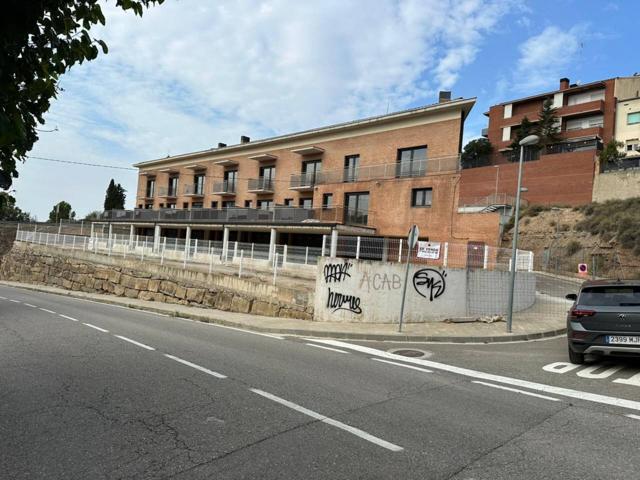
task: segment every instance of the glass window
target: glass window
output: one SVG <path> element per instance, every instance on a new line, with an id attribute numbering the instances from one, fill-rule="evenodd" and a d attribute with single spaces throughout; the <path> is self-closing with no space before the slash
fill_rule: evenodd
<path id="1" fill-rule="evenodd" d="M 252 200 L 245 200 L 244 204 L 245 208 L 251 208 L 252 206 Z"/>
<path id="2" fill-rule="evenodd" d="M 344 168 L 344 182 L 353 182 L 357 180 L 358 174 L 359 163 L 360 155 L 350 155 L 345 157 Z"/>
<path id="3" fill-rule="evenodd" d="M 284 206 L 293 206 L 294 204 L 294 199 L 292 198 L 286 198 L 284 201 Z"/>
<path id="4" fill-rule="evenodd" d="M 423 176 L 426 172 L 427 150 L 427 146 L 398 149 L 397 166 L 397 177 Z"/>
<path id="5" fill-rule="evenodd" d="M 273 200 L 258 200 L 257 203 L 257 207 L 260 209 L 266 210 L 271 208 L 273 205 Z"/>
<path id="6" fill-rule="evenodd" d="M 237 179 L 238 171 L 236 170 L 228 170 L 224 172 L 225 191 L 231 193 L 235 192 L 235 188 Z"/>
<path id="7" fill-rule="evenodd" d="M 426 207 L 432 205 L 432 188 L 419 188 L 415 189 L 412 189 L 412 198 L 411 203 L 412 207 Z"/>
<path id="8" fill-rule="evenodd" d="M 194 175 L 194 193 L 198 195 L 202 195 L 204 194 L 204 190 L 205 174 L 199 173 L 201 174 L 198 174 Z"/>
<path id="9" fill-rule="evenodd" d="M 152 178 L 147 180 L 146 193 L 146 197 L 149 198 L 153 197 L 155 194 L 155 178 Z"/>
<path id="10" fill-rule="evenodd" d="M 636 124 L 640 123 L 640 112 L 635 112 L 627 114 L 627 124 L 629 125 Z"/>
<path id="11" fill-rule="evenodd" d="M 213 209 L 217 209 L 218 207 L 218 201 L 212 201 L 211 204 L 211 208 Z"/>
<path id="12" fill-rule="evenodd" d="M 222 204 L 222 208 L 234 208 L 235 206 L 235 201 L 233 200 L 229 200 L 227 201 L 223 201 Z"/>
<path id="13" fill-rule="evenodd" d="M 176 203 L 168 203 L 167 206 L 167 208 L 174 209 L 176 208 Z"/>
<path id="14" fill-rule="evenodd" d="M 303 162 L 302 167 L 303 181 L 302 179 L 303 185 L 315 185 L 317 177 L 321 170 L 321 160 L 312 160 L 310 161 Z"/>
<path id="15" fill-rule="evenodd" d="M 311 198 L 300 198 L 299 201 L 299 205 L 300 207 L 309 209 L 313 207 L 313 199 Z"/>
<path id="16" fill-rule="evenodd" d="M 581 291 L 578 304 L 588 306 L 640 306 L 640 286 L 632 286 L 610 287 L 605 286 L 601 287 L 591 287 L 585 288 Z"/>
<path id="17" fill-rule="evenodd" d="M 359 192 L 355 193 L 346 193 L 345 196 L 345 213 L 344 211 L 345 223 L 349 224 L 366 225 L 368 221 L 369 192 Z"/>
<path id="18" fill-rule="evenodd" d="M 183 205 L 182 209 L 183 207 L 183 209 L 187 209 L 189 208 L 189 204 L 188 202 L 184 202 Z"/>
<path id="19" fill-rule="evenodd" d="M 149 203 L 145 205 L 146 210 L 147 209 L 151 209 L 153 208 L 153 204 L 151 203 Z"/>
<path id="20" fill-rule="evenodd" d="M 259 175 L 262 181 L 262 188 L 266 190 L 273 190 L 273 182 L 275 178 L 275 166 L 264 166 L 260 167 L 260 171 Z"/>
<path id="21" fill-rule="evenodd" d="M 324 193 L 322 199 L 322 204 L 323 208 L 329 208 L 333 206 L 333 194 L 331 193 Z"/>
<path id="22" fill-rule="evenodd" d="M 177 195 L 178 185 L 178 177 L 174 176 L 169 178 L 168 191 L 168 195 L 171 196 L 175 196 Z"/>
<path id="23" fill-rule="evenodd" d="M 192 202 L 191 208 L 203 208 L 203 202 Z"/>

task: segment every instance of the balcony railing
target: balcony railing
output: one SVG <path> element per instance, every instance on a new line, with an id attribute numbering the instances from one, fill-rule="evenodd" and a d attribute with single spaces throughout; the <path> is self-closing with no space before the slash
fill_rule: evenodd
<path id="1" fill-rule="evenodd" d="M 190 184 L 184 185 L 183 192 L 184 195 L 199 196 L 203 196 L 204 194 L 204 184 L 202 183 L 198 183 L 194 184 Z"/>
<path id="2" fill-rule="evenodd" d="M 224 181 L 222 182 L 217 182 L 213 184 L 213 194 L 235 194 L 236 190 L 236 181 Z"/>
<path id="3" fill-rule="evenodd" d="M 158 187 L 157 192 L 158 192 L 158 196 L 163 197 L 176 197 L 177 195 L 177 186 L 176 188 L 166 187 Z"/>
<path id="4" fill-rule="evenodd" d="M 290 189 L 311 189 L 315 185 L 321 182 L 317 182 L 321 174 L 319 173 L 305 173 L 298 175 L 291 175 L 290 180 Z"/>
<path id="5" fill-rule="evenodd" d="M 248 192 L 274 192 L 274 182 L 272 178 L 264 177 L 258 177 L 260 178 L 248 179 Z"/>
<path id="6" fill-rule="evenodd" d="M 606 172 L 623 170 L 630 169 L 636 169 L 640 168 L 640 155 L 638 156 L 628 157 L 621 160 L 617 162 L 613 162 L 602 164 L 601 168 L 601 172 Z"/>
<path id="7" fill-rule="evenodd" d="M 602 143 L 598 138 L 593 138 L 586 140 L 571 142 L 564 142 L 548 145 L 546 148 L 546 154 L 554 154 L 588 150 L 602 150 Z"/>
<path id="8" fill-rule="evenodd" d="M 119 222 L 154 222 L 163 221 L 167 222 L 216 223 L 272 223 L 295 224 L 334 223 L 362 226 L 372 226 L 373 211 L 351 211 L 339 206 L 311 208 L 277 206 L 268 209 L 260 208 L 234 208 L 212 209 L 208 208 L 194 209 L 159 209 L 111 210 L 103 212 L 100 220 Z"/>

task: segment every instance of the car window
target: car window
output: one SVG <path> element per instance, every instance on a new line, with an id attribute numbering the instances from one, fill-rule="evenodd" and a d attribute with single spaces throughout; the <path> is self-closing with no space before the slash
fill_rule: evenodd
<path id="1" fill-rule="evenodd" d="M 596 287 L 586 287 L 581 291 L 578 303 L 581 305 L 592 306 L 640 306 L 640 286 L 600 286 Z"/>

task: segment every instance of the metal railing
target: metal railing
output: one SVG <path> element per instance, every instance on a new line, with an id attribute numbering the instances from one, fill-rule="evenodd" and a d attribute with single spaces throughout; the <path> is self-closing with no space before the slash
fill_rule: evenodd
<path id="1" fill-rule="evenodd" d="M 494 193 L 487 196 L 484 196 L 461 200 L 461 207 L 479 207 L 502 206 L 506 205 L 514 207 L 516 199 L 514 196 L 504 193 Z M 529 203 L 524 199 L 521 198 L 521 205 L 525 206 Z"/>
<path id="2" fill-rule="evenodd" d="M 158 187 L 157 190 L 157 196 L 164 197 L 177 197 L 177 186 L 176 188 L 168 187 Z"/>
<path id="3" fill-rule="evenodd" d="M 188 184 L 184 185 L 183 190 L 183 194 L 186 195 L 194 195 L 203 196 L 204 194 L 204 184 L 202 183 L 197 183 L 195 184 Z"/>
<path id="4" fill-rule="evenodd" d="M 224 181 L 222 182 L 217 182 L 213 184 L 213 189 L 212 193 L 217 194 L 223 193 L 224 194 L 234 194 L 236 191 L 236 181 Z"/>
<path id="5" fill-rule="evenodd" d="M 266 177 L 261 177 L 248 180 L 248 191 L 255 191 L 274 192 L 274 182 L 272 178 Z"/>
<path id="6" fill-rule="evenodd" d="M 576 151 L 595 150 L 602 150 L 602 143 L 599 139 L 593 138 L 593 139 L 571 142 L 564 142 L 552 144 L 546 146 L 546 154 L 550 154 L 567 153 Z"/>
<path id="7" fill-rule="evenodd" d="M 310 188 L 317 184 L 320 173 L 314 173 L 305 173 L 297 175 L 291 175 L 290 180 L 290 188 Z"/>
<path id="8" fill-rule="evenodd" d="M 618 161 L 619 162 L 613 162 L 603 163 L 601 167 L 601 172 L 604 173 L 606 172 L 640 168 L 640 155 L 636 156 L 628 157 Z"/>

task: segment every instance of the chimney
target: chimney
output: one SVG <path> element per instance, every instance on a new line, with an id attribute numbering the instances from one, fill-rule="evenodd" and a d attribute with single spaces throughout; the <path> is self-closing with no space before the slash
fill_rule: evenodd
<path id="1" fill-rule="evenodd" d="M 560 81 L 559 90 L 565 90 L 569 88 L 570 84 L 570 83 L 569 79 L 565 77 L 566 78 L 561 78 Z"/>
<path id="2" fill-rule="evenodd" d="M 250 137 L 243 135 L 240 138 L 240 143 L 242 144 L 251 142 L 250 141 Z"/>
<path id="3" fill-rule="evenodd" d="M 440 103 L 447 102 L 451 100 L 451 91 L 440 91 L 439 94 L 438 103 Z"/>
<path id="4" fill-rule="evenodd" d="M 225 143 L 219 142 L 218 144 L 218 148 L 222 148 L 227 147 L 227 144 Z"/>

